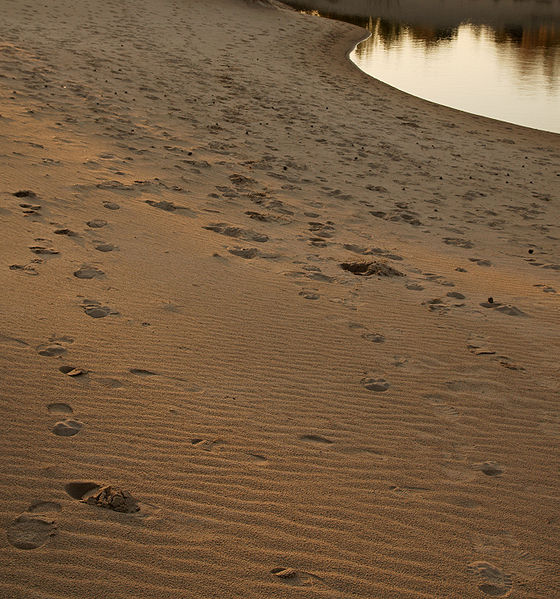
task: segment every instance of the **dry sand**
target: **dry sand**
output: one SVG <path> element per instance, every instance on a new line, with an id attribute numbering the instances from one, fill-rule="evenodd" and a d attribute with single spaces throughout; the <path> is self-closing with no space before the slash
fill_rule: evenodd
<path id="1" fill-rule="evenodd" d="M 344 55 L 364 33 L 349 25 L 308 16 L 268 3 L 237 0 L 87 0 L 0 0 L 0 62 L 1 368 L 0 597 L 5 598 L 400 598 L 559 597 L 559 436 L 558 387 L 560 259 L 559 240 L 560 137 L 468 115 L 413 98 L 366 77 Z"/>

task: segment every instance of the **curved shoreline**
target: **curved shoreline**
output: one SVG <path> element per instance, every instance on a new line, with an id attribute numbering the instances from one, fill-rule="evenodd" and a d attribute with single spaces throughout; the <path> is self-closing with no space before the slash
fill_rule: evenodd
<path id="1" fill-rule="evenodd" d="M 557 587 L 555 522 L 559 484 L 557 373 L 560 276 L 560 138 L 466 114 L 412 97 L 363 74 L 345 56 L 363 30 L 246 0 L 88 0 L 51 0 L 47 3 L 6 2 L 0 26 L 0 128 L 2 189 L 0 193 L 1 380 L 4 427 L 0 440 L 0 518 L 4 532 L 0 546 L 0 594 L 14 598 L 209 599 L 315 597 L 480 599 L 481 590 L 518 599 L 546 599 Z M 87 501 L 88 489 L 98 489 L 96 501 Z"/>
<path id="2" fill-rule="evenodd" d="M 432 99 L 418 95 L 405 89 L 398 87 L 387 81 L 383 80 L 361 68 L 358 63 L 351 59 L 351 55 L 357 50 L 358 46 L 374 35 L 366 29 L 369 35 L 366 35 L 353 44 L 351 48 L 346 51 L 346 57 L 356 68 L 369 77 L 394 89 L 400 92 L 438 106 L 443 106 L 464 113 L 511 125 L 542 132 L 556 135 L 560 135 L 560 131 L 554 131 L 550 129 L 544 129 L 537 126 L 506 120 L 497 116 L 486 115 L 478 112 L 474 112 L 461 107 L 439 102 L 437 99 Z M 347 21 L 341 15 L 340 18 L 320 15 L 318 17 L 330 20 L 336 20 L 350 25 L 356 27 L 362 28 Z M 291 9 L 295 9 L 290 6 Z"/>

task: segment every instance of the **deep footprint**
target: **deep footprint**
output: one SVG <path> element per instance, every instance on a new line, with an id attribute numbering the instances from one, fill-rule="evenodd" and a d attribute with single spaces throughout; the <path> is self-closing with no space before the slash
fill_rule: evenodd
<path id="1" fill-rule="evenodd" d="M 79 433 L 83 426 L 81 422 L 75 420 L 69 419 L 64 420 L 56 423 L 51 430 L 52 433 L 58 436 L 62 436 L 67 437 L 73 436 Z"/>
<path id="2" fill-rule="evenodd" d="M 92 482 L 80 482 L 76 481 L 65 485 L 65 490 L 71 497 L 89 505 L 111 510 L 122 513 L 134 513 L 140 510 L 138 502 L 129 492 L 110 485 L 102 485 Z"/>
<path id="3" fill-rule="evenodd" d="M 385 379 L 381 378 L 366 377 L 361 381 L 363 386 L 367 389 L 371 391 L 379 392 L 383 392 L 387 390 L 390 386 L 390 385 Z"/>

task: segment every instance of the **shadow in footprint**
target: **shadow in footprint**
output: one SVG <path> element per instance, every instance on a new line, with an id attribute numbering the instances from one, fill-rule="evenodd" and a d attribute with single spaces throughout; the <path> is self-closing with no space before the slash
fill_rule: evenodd
<path id="1" fill-rule="evenodd" d="M 367 389 L 371 391 L 378 392 L 385 392 L 391 385 L 383 378 L 366 377 L 361 380 L 363 386 Z"/>
<path id="2" fill-rule="evenodd" d="M 79 433 L 83 426 L 83 424 L 76 420 L 67 419 L 56 423 L 51 430 L 52 433 L 58 436 L 68 437 L 73 436 Z"/>
<path id="3" fill-rule="evenodd" d="M 319 435 L 311 434 L 308 434 L 300 436 L 300 440 L 313 443 L 324 444 L 331 444 L 334 442 L 331 440 L 326 438 Z"/>
<path id="4" fill-rule="evenodd" d="M 124 513 L 134 513 L 140 510 L 138 502 L 129 492 L 110 485 L 102 485 L 92 482 L 85 482 L 77 481 L 66 484 L 65 487 L 67 494 L 83 503 L 106 509 L 110 509 L 117 512 Z"/>

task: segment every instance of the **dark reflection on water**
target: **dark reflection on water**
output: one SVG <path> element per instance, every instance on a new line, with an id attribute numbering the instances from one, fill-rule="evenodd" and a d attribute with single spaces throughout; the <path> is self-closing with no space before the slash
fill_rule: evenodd
<path id="1" fill-rule="evenodd" d="M 302 2 L 296 0 L 287 2 L 305 12 L 347 21 L 369 30 L 372 36 L 358 46 L 351 56 L 358 66 L 367 73 L 398 88 L 423 98 L 486 116 L 560 133 L 560 0 L 306 0 Z"/>

